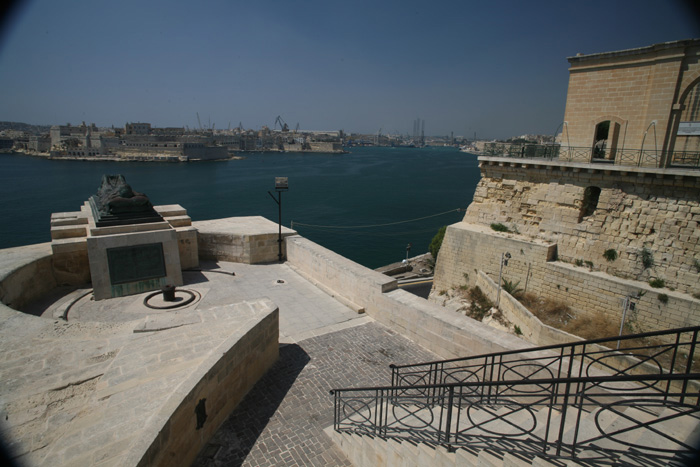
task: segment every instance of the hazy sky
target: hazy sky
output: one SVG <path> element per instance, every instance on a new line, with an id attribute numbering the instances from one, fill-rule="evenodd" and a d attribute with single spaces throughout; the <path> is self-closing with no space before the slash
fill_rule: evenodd
<path id="1" fill-rule="evenodd" d="M 0 119 L 39 124 L 94 122 L 99 126 L 122 126 L 127 122 L 149 122 L 156 126 L 197 126 L 197 111 L 204 126 L 210 122 L 220 128 L 242 124 L 246 128 L 272 127 L 278 114 L 293 128 L 299 122 L 301 129 L 375 133 L 412 132 L 414 118 L 424 118 L 426 134 L 474 135 L 485 138 L 506 137 L 527 133 L 552 134 L 563 119 L 568 79 L 568 56 L 647 46 L 661 42 L 700 37 L 696 16 L 680 1 L 620 1 L 473 1 L 233 0 L 167 1 L 37 0 L 22 3 L 5 23 L 0 45 Z"/>

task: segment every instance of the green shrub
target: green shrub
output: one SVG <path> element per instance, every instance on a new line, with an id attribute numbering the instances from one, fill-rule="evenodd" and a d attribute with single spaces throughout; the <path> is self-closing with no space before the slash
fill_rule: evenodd
<path id="1" fill-rule="evenodd" d="M 443 226 L 438 230 L 437 234 L 433 237 L 429 246 L 429 252 L 431 253 L 432 257 L 436 259 L 438 255 L 442 243 L 444 238 L 447 226 Z"/>
<path id="2" fill-rule="evenodd" d="M 515 334 L 519 336 L 523 334 L 522 333 L 521 329 L 518 325 L 514 325 L 514 330 Z"/>
<path id="3" fill-rule="evenodd" d="M 617 259 L 618 255 L 617 251 L 614 249 L 608 249 L 603 253 L 603 257 L 609 262 L 615 261 Z"/>
<path id="4" fill-rule="evenodd" d="M 515 298 L 516 298 L 522 294 L 523 291 L 524 290 L 518 287 L 520 281 L 514 282 L 503 279 L 502 289 L 508 293 Z"/>
<path id="5" fill-rule="evenodd" d="M 666 294 L 658 294 L 657 298 L 658 298 L 659 301 L 665 304 L 668 303 L 669 299 L 668 295 Z"/>
<path id="6" fill-rule="evenodd" d="M 584 261 L 585 265 L 590 269 L 588 270 L 592 270 L 594 266 L 594 264 L 590 261 Z"/>
<path id="7" fill-rule="evenodd" d="M 506 225 L 499 223 L 493 223 L 489 226 L 495 231 L 502 232 L 510 232 L 510 230 Z"/>
<path id="8" fill-rule="evenodd" d="M 648 269 L 653 267 L 655 263 L 654 260 L 652 252 L 647 248 L 645 246 L 642 250 L 641 254 L 641 258 L 644 269 Z"/>
<path id="9" fill-rule="evenodd" d="M 665 287 L 665 281 L 664 279 L 660 279 L 656 278 L 649 281 L 649 285 L 654 288 L 661 288 Z"/>
<path id="10" fill-rule="evenodd" d="M 584 262 L 582 259 L 576 259 L 574 262 L 575 265 L 581 267 L 583 266 Z"/>

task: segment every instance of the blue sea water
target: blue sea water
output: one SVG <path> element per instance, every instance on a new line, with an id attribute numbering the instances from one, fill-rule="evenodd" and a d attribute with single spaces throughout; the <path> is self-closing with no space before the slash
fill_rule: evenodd
<path id="1" fill-rule="evenodd" d="M 404 259 L 408 242 L 412 244 L 411 256 L 427 251 L 430 241 L 440 227 L 459 221 L 465 214 L 454 210 L 469 206 L 480 176 L 476 156 L 460 152 L 453 148 L 366 148 L 352 148 L 349 154 L 254 153 L 241 160 L 189 163 L 99 162 L 49 160 L 21 155 L 0 155 L 0 248 L 50 241 L 49 221 L 52 212 L 76 211 L 97 189 L 103 174 L 123 174 L 134 190 L 147 194 L 154 205 L 181 204 L 195 221 L 223 217 L 260 215 L 277 222 L 278 208 L 267 192 L 274 191 L 274 177 L 281 176 L 289 177 L 289 191 L 282 194 L 283 226 L 292 225 L 302 235 L 363 265 L 373 268 Z M 452 212 L 418 221 L 378 227 L 354 228 L 360 226 L 388 224 L 430 216 L 448 211 Z"/>

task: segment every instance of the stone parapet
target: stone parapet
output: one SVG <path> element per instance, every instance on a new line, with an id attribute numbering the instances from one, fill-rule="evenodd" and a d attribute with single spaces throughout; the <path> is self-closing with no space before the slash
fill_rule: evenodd
<path id="1" fill-rule="evenodd" d="M 306 276 L 341 294 L 346 298 L 364 309 L 369 316 L 440 356 L 444 358 L 455 358 L 478 354 L 517 349 L 530 346 L 525 341 L 464 316 L 453 313 L 446 313 L 442 307 L 398 288 L 396 280 L 357 264 L 307 239 L 298 236 L 287 238 L 288 262 Z"/>
<path id="2" fill-rule="evenodd" d="M 278 243 L 279 229 L 278 225 L 260 216 L 251 216 L 249 217 L 237 217 L 194 222 L 193 226 L 198 230 L 198 243 L 199 255 L 201 259 L 220 260 L 253 264 L 268 263 L 278 261 L 279 248 Z M 282 238 L 296 234 L 296 232 L 283 226 L 282 231 Z M 282 255 L 284 259 L 286 255 L 283 241 Z"/>
<path id="3" fill-rule="evenodd" d="M 0 250 L 0 303 L 12 308 L 20 309 L 29 303 L 39 298 L 57 286 L 52 265 L 52 252 L 50 243 L 39 244 Z"/>

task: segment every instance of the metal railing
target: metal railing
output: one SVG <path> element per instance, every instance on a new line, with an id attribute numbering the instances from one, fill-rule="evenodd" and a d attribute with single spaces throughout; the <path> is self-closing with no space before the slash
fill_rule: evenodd
<path id="1" fill-rule="evenodd" d="M 590 147 L 561 146 L 554 144 L 543 145 L 531 144 L 485 143 L 483 155 L 497 157 L 555 160 L 583 163 L 606 163 L 625 166 L 648 167 L 659 168 L 663 166 L 664 160 L 662 151 L 651 149 L 636 149 L 620 148 L 600 150 Z M 670 167 L 689 168 L 700 168 L 700 151 L 673 151 L 670 155 Z"/>
<path id="2" fill-rule="evenodd" d="M 450 448 L 489 449 L 568 459 L 587 457 L 598 463 L 614 463 L 623 458 L 652 456 L 656 459 L 685 459 L 698 454 L 698 446 L 679 435 L 694 430 L 700 419 L 700 377 L 695 360 L 700 327 L 595 340 L 410 365 L 392 365 L 392 385 L 384 387 L 336 389 L 330 392 L 335 396 L 334 426 L 336 430 L 444 445 Z M 619 341 L 622 349 L 614 351 Z"/>

